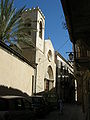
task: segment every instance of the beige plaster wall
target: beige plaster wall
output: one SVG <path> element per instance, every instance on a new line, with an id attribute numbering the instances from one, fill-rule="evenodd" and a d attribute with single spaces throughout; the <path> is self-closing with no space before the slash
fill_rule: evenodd
<path id="1" fill-rule="evenodd" d="M 28 93 L 26 94 L 31 95 L 32 93 L 32 75 L 34 75 L 34 68 L 33 68 L 26 63 L 20 60 L 16 57 L 10 54 L 6 51 L 4 51 L 1 47 L 0 50 L 0 85 L 2 85 L 10 87 L 21 90 L 23 92 Z"/>

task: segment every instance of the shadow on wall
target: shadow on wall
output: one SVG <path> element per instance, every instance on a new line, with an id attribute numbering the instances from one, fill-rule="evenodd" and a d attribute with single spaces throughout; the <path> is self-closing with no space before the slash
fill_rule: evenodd
<path id="1" fill-rule="evenodd" d="M 25 93 L 24 93 L 21 91 L 20 90 L 9 87 L 9 88 L 6 86 L 1 85 L 0 88 L 0 96 L 9 95 L 13 95 L 20 96 L 29 97 L 29 95 Z"/>

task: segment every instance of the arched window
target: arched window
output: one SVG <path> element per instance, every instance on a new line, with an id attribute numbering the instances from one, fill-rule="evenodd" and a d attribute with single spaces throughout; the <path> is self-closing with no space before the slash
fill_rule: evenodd
<path id="1" fill-rule="evenodd" d="M 51 63 L 52 57 L 52 52 L 53 51 L 49 50 L 47 55 L 49 63 L 50 61 Z"/>
<path id="2" fill-rule="evenodd" d="M 53 76 L 53 71 L 51 66 L 48 66 L 48 72 L 47 70 L 49 77 L 49 79 L 54 79 Z"/>
<path id="3" fill-rule="evenodd" d="M 40 20 L 39 27 L 39 36 L 42 40 L 42 22 Z"/>

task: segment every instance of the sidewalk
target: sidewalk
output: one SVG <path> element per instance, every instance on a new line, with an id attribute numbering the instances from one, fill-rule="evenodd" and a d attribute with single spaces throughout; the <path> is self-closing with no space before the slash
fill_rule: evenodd
<path id="1" fill-rule="evenodd" d="M 83 120 L 83 116 L 81 108 L 81 106 L 74 104 L 65 104 L 64 107 L 63 114 L 60 114 L 58 110 L 52 111 L 54 112 L 49 113 L 49 115 L 48 115 L 43 119 L 40 120 Z M 39 120 L 39 119 L 38 118 L 38 120 Z"/>

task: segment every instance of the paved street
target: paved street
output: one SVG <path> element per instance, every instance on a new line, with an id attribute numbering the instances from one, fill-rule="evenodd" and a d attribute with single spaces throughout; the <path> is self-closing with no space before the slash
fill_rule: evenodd
<path id="1" fill-rule="evenodd" d="M 59 111 L 56 110 L 50 113 L 47 116 L 45 116 L 45 118 L 41 118 L 40 120 L 83 120 L 83 115 L 82 114 L 81 106 L 75 104 L 71 104 L 71 105 L 70 104 L 66 104 L 64 105 L 64 112 L 63 115 L 60 114 Z M 39 120 L 39 119 L 38 120 Z"/>

